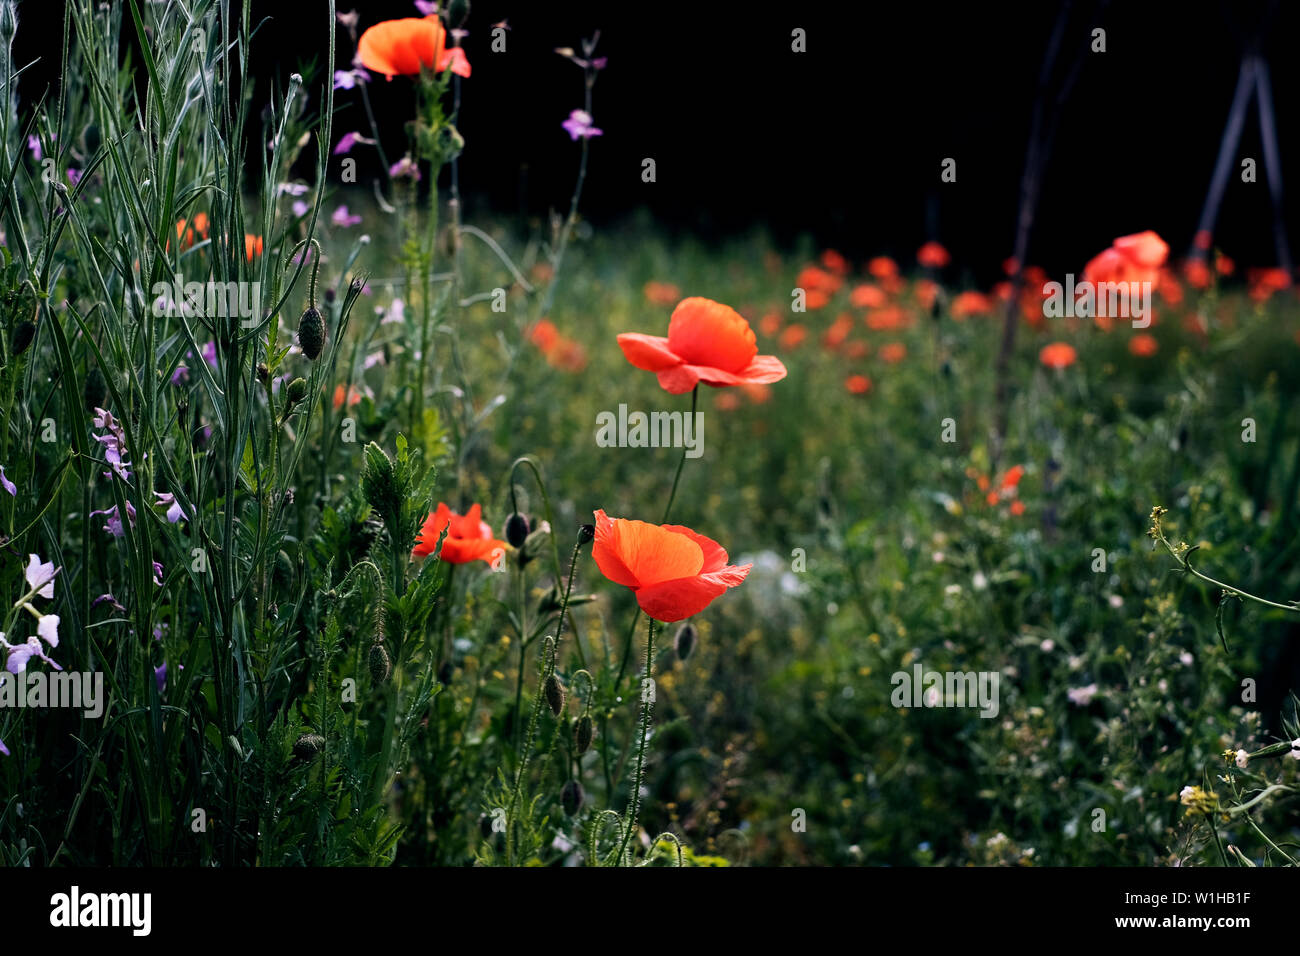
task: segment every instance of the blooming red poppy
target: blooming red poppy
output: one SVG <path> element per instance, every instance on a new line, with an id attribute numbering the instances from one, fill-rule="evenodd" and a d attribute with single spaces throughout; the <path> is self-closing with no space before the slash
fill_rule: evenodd
<path id="1" fill-rule="evenodd" d="M 787 350 L 792 350 L 798 347 L 806 339 L 807 332 L 803 324 L 793 323 L 780 332 L 779 342 L 782 347 Z"/>
<path id="2" fill-rule="evenodd" d="M 1190 284 L 1196 289 L 1205 289 L 1211 284 L 1212 276 L 1209 268 L 1204 261 L 1197 259 L 1191 259 L 1184 264 L 1184 274 Z"/>
<path id="3" fill-rule="evenodd" d="M 907 352 L 906 346 L 902 343 L 898 342 L 891 342 L 880 346 L 878 353 L 880 359 L 888 364 L 896 364 L 902 361 L 906 358 Z"/>
<path id="4" fill-rule="evenodd" d="M 845 386 L 848 392 L 852 394 L 858 395 L 867 393 L 872 387 L 872 383 L 869 377 L 861 374 L 853 374 L 848 377 L 845 382 Z"/>
<path id="5" fill-rule="evenodd" d="M 635 367 L 657 373 L 659 384 L 670 393 L 679 394 L 689 391 L 701 382 L 716 387 L 746 384 L 766 384 L 782 380 L 788 374 L 784 365 L 777 357 L 757 355 L 756 336 L 746 320 L 729 306 L 700 296 L 682 299 L 671 316 L 667 338 L 636 333 L 620 333 L 618 340 L 626 358 Z"/>
<path id="6" fill-rule="evenodd" d="M 670 306 L 679 301 L 681 297 L 679 288 L 675 284 L 650 279 L 643 288 L 644 297 L 649 304 L 660 306 Z"/>
<path id="7" fill-rule="evenodd" d="M 914 286 L 914 294 L 921 307 L 928 312 L 933 306 L 939 295 L 939 285 L 931 279 L 918 279 Z"/>
<path id="8" fill-rule="evenodd" d="M 850 294 L 850 301 L 852 305 L 863 308 L 878 308 L 884 306 L 887 300 L 886 294 L 877 286 L 866 282 L 855 287 Z"/>
<path id="9" fill-rule="evenodd" d="M 666 623 L 678 621 L 699 613 L 727 590 L 742 583 L 753 565 L 729 566 L 727 552 L 716 542 L 681 525 L 655 525 L 635 520 L 609 518 L 603 510 L 597 510 L 595 538 L 592 555 L 601 572 L 612 582 L 631 588 L 641 609 L 651 618 Z"/>
<path id="10" fill-rule="evenodd" d="M 1158 351 L 1158 341 L 1148 333 L 1138 333 L 1130 339 L 1128 346 L 1130 352 L 1134 355 L 1140 357 L 1150 357 Z"/>
<path id="11" fill-rule="evenodd" d="M 1012 515 L 1019 516 L 1023 515 L 1025 511 L 1025 506 L 1022 500 L 1016 499 L 1010 505 L 1010 511 Z"/>
<path id="12" fill-rule="evenodd" d="M 247 262 L 252 262 L 255 257 L 263 254 L 263 237 L 245 234 L 245 253 Z"/>
<path id="13" fill-rule="evenodd" d="M 989 314 L 993 309 L 993 303 L 988 297 L 976 291 L 964 291 L 955 296 L 952 302 L 951 309 L 952 317 L 956 320 L 963 320 L 971 316 Z"/>
<path id="14" fill-rule="evenodd" d="M 1058 369 L 1063 369 L 1073 364 L 1077 358 L 1077 352 L 1075 348 L 1067 343 L 1061 342 L 1055 342 L 1044 346 L 1040 352 L 1040 362 L 1045 366 Z"/>
<path id="15" fill-rule="evenodd" d="M 867 272 L 877 279 L 889 279 L 899 276 L 899 269 L 895 261 L 887 256 L 879 256 L 870 260 L 867 265 Z"/>
<path id="16" fill-rule="evenodd" d="M 928 241 L 918 251 L 917 256 L 918 264 L 930 268 L 943 268 L 949 264 L 951 257 L 947 250 L 939 243 L 935 241 Z"/>
<path id="17" fill-rule="evenodd" d="M 334 390 L 332 402 L 334 410 L 338 410 L 342 408 L 346 397 L 346 401 L 349 407 L 358 404 L 362 398 L 362 392 L 354 385 L 347 386 L 346 390 L 344 384 L 338 384 Z"/>
<path id="18" fill-rule="evenodd" d="M 357 49 L 357 59 L 366 69 L 385 75 L 390 82 L 394 75 L 417 75 L 424 66 L 441 72 L 449 68 L 461 77 L 469 77 L 471 73 L 470 65 L 461 47 L 446 49 L 446 30 L 436 15 L 423 18 L 402 18 L 381 22 L 367 29 L 360 37 Z"/>
<path id="19" fill-rule="evenodd" d="M 825 268 L 838 275 L 846 275 L 849 271 L 849 265 L 845 257 L 836 250 L 832 249 L 825 249 L 820 258 L 822 264 Z"/>
<path id="20" fill-rule="evenodd" d="M 464 516 L 456 515 L 444 502 L 439 502 L 435 511 L 427 517 L 412 553 L 412 559 L 422 560 L 431 555 L 438 546 L 438 540 L 444 528 L 448 529 L 439 557 L 443 561 L 454 564 L 465 564 L 479 559 L 493 565 L 504 556 L 506 543 L 493 538 L 490 526 L 481 519 L 481 507 L 476 502 Z"/>
<path id="21" fill-rule="evenodd" d="M 823 335 L 823 345 L 830 350 L 838 349 L 853 331 L 854 325 L 852 316 L 847 313 L 842 313 L 826 331 Z"/>

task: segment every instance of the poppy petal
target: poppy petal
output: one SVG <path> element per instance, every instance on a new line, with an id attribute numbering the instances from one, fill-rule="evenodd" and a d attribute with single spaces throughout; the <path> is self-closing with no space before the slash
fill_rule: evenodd
<path id="1" fill-rule="evenodd" d="M 693 576 L 664 582 L 637 590 L 636 595 L 638 604 L 645 613 L 656 620 L 667 623 L 675 622 L 697 614 L 727 590 L 727 585 L 720 581 L 713 580 L 711 576 Z"/>
<path id="2" fill-rule="evenodd" d="M 725 567 L 729 555 L 717 542 L 687 527 L 678 525 L 662 525 L 666 529 L 684 535 L 692 539 L 700 546 L 703 553 L 703 564 L 700 573 L 708 573 L 718 571 Z"/>
<path id="3" fill-rule="evenodd" d="M 717 368 L 723 371 L 735 373 L 747 368 L 757 353 L 756 336 L 746 320 L 730 306 L 702 297 L 690 297 L 683 300 L 675 309 L 670 320 L 668 337 L 669 349 L 688 363 Z"/>
<path id="4" fill-rule="evenodd" d="M 681 394 L 690 391 L 703 379 L 695 367 L 687 365 L 679 365 L 672 368 L 659 371 L 657 376 L 659 385 L 671 394 Z"/>
<path id="5" fill-rule="evenodd" d="M 615 583 L 632 588 L 639 587 L 636 577 L 623 561 L 617 550 L 618 537 L 615 531 L 615 522 L 607 516 L 603 510 L 594 511 L 596 521 L 596 530 L 592 553 L 592 557 L 604 576 Z"/>
<path id="6" fill-rule="evenodd" d="M 682 364 L 682 359 L 668 348 L 668 338 L 637 333 L 625 333 L 617 335 L 617 340 L 628 362 L 638 369 L 657 372 Z"/>

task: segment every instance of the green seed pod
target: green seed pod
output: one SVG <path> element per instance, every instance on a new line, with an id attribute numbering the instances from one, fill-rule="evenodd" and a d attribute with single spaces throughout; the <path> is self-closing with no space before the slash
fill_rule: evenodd
<path id="1" fill-rule="evenodd" d="M 303 353 L 309 359 L 314 361 L 320 357 L 326 341 L 327 332 L 325 324 L 319 311 L 313 307 L 309 307 L 302 315 L 298 329 L 298 340 Z"/>
<path id="2" fill-rule="evenodd" d="M 576 780 L 570 780 L 562 787 L 561 798 L 562 807 L 567 816 L 573 817 L 578 813 L 584 803 L 585 795 L 581 784 Z"/>
<path id="3" fill-rule="evenodd" d="M 528 520 L 523 514 L 513 513 L 508 517 L 505 527 L 505 536 L 508 543 L 515 548 L 521 548 L 528 535 L 530 528 Z"/>
<path id="4" fill-rule="evenodd" d="M 307 395 L 308 387 L 307 383 L 303 378 L 299 377 L 292 380 L 287 388 L 286 397 L 288 402 L 291 406 L 296 405 L 305 399 Z"/>
<path id="5" fill-rule="evenodd" d="M 23 320 L 15 327 L 12 337 L 12 351 L 15 356 L 22 355 L 30 346 L 34 338 L 36 327 L 32 321 Z"/>
<path id="6" fill-rule="evenodd" d="M 391 674 L 392 666 L 390 657 L 383 643 L 374 643 L 370 649 L 368 661 L 370 673 L 374 681 L 381 684 L 387 682 Z"/>
<path id="7" fill-rule="evenodd" d="M 674 638 L 674 646 L 678 659 L 684 661 L 690 654 L 696 642 L 697 632 L 693 625 L 688 622 L 681 626 Z"/>
<path id="8" fill-rule="evenodd" d="M 298 738 L 293 747 L 294 756 L 302 761 L 311 761 L 322 752 L 326 741 L 321 735 L 313 733 L 304 733 Z"/>
<path id="9" fill-rule="evenodd" d="M 556 674 L 551 674 L 545 682 L 543 690 L 546 700 L 553 713 L 558 717 L 564 709 L 565 697 L 565 689 Z"/>
<path id="10" fill-rule="evenodd" d="M 584 714 L 575 720 L 573 730 L 576 754 L 582 755 L 589 749 L 593 738 L 593 722 L 589 714 Z"/>
<path id="11" fill-rule="evenodd" d="M 103 407 L 107 397 L 107 386 L 104 376 L 98 367 L 92 367 L 87 375 L 83 389 L 83 396 L 87 412 L 92 413 L 96 407 Z"/>

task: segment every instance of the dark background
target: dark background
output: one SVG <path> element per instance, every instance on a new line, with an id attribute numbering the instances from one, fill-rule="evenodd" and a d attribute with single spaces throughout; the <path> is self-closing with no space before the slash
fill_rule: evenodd
<path id="1" fill-rule="evenodd" d="M 668 229 L 714 239 L 764 226 L 784 245 L 805 235 L 856 260 L 887 251 L 909 264 L 921 241 L 937 237 L 976 280 L 989 282 L 1012 247 L 1021 173 L 1044 49 L 1060 8 L 1054 3 L 817 3 L 774 5 L 717 0 L 683 4 L 474 0 L 464 46 L 475 71 L 463 84 L 461 182 L 474 214 L 534 217 L 568 205 L 580 151 L 559 125 L 583 100 L 582 70 L 552 52 L 601 30 L 598 52 L 610 61 L 595 87 L 593 114 L 606 135 L 594 140 L 582 212 L 598 226 L 614 225 L 645 207 Z M 1242 48 L 1237 36 L 1268 4 L 1247 2 L 1076 2 L 1053 82 L 1057 83 L 1095 25 L 1107 30 L 1107 53 L 1087 53 L 1072 94 L 1062 109 L 1029 259 L 1057 273 L 1075 270 L 1116 236 L 1153 227 L 1181 254 L 1192 240 L 1236 81 Z M 1258 123 L 1252 106 L 1215 233 L 1215 243 L 1241 263 L 1271 265 L 1276 261 Z M 254 21 L 267 17 L 252 45 L 257 103 L 270 95 L 272 77 L 316 65 L 322 77 L 327 43 L 320 0 L 253 0 Z M 1282 3 L 1266 36 L 1289 211 L 1300 179 L 1294 47 L 1300 3 Z M 369 87 L 390 157 L 401 155 L 412 101 L 410 79 L 376 80 Z M 362 29 L 384 19 L 418 14 L 407 0 L 342 0 L 339 9 L 359 9 Z M 24 79 L 29 87 L 58 78 L 57 30 L 48 30 L 49 48 L 19 51 L 46 59 Z M 356 92 L 338 91 L 336 133 L 368 129 Z M 490 53 L 491 24 L 508 17 L 507 53 Z M 379 170 L 372 149 L 355 149 L 364 182 Z M 1245 155 L 1258 159 L 1257 183 L 1242 184 L 1238 164 Z M 957 183 L 939 183 L 940 162 L 957 159 Z M 61 10 L 26 0 L 27 16 L 58 16 Z M 351 41 L 338 30 L 338 66 L 349 65 Z M 657 183 L 641 182 L 641 159 L 656 159 Z M 807 30 L 807 53 L 791 52 L 791 30 Z"/>

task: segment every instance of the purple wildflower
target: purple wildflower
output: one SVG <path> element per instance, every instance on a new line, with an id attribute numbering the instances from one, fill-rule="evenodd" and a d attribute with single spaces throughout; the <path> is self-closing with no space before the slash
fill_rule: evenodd
<path id="1" fill-rule="evenodd" d="M 353 226 L 358 225 L 362 222 L 362 217 L 358 214 L 350 214 L 347 205 L 340 205 L 333 213 L 331 219 L 332 224 L 337 227 L 346 228 Z"/>
<path id="2" fill-rule="evenodd" d="M 561 124 L 573 141 L 603 135 L 603 131 L 593 125 L 592 115 L 583 110 L 578 109 L 572 111 L 568 119 Z"/>
<path id="3" fill-rule="evenodd" d="M 189 368 L 183 363 L 178 365 L 171 377 L 171 384 L 178 386 L 188 382 L 189 376 Z"/>
<path id="4" fill-rule="evenodd" d="M 155 673 L 157 692 L 161 695 L 165 689 L 168 668 L 165 660 L 159 667 L 155 668 Z"/>
<path id="5" fill-rule="evenodd" d="M 422 16 L 430 16 L 438 14 L 439 10 L 438 4 L 429 0 L 414 0 L 415 6 Z"/>
<path id="6" fill-rule="evenodd" d="M 341 137 L 339 142 L 333 150 L 333 155 L 347 154 L 356 144 L 374 144 L 375 140 L 364 136 L 357 132 L 348 132 Z"/>
<path id="7" fill-rule="evenodd" d="M 359 83 L 365 83 L 368 79 L 367 75 L 360 69 L 355 69 L 351 70 L 336 70 L 334 74 L 334 89 L 352 90 Z"/>
<path id="8" fill-rule="evenodd" d="M 304 218 L 310 210 L 309 204 L 301 200 L 295 200 L 291 205 L 291 213 L 297 218 Z"/>
<path id="9" fill-rule="evenodd" d="M 109 603 L 111 607 L 121 613 L 125 613 L 126 609 L 117 600 L 111 593 L 104 593 L 95 598 L 90 605 L 92 609 L 102 603 Z"/>
<path id="10" fill-rule="evenodd" d="M 40 140 L 37 135 L 33 134 L 28 136 L 27 141 L 27 145 L 32 154 L 34 160 L 40 162 L 42 158 L 42 152 Z"/>
<path id="11" fill-rule="evenodd" d="M 396 163 L 391 166 L 389 172 L 390 177 L 394 179 L 408 178 L 415 182 L 419 182 L 421 178 L 421 174 L 417 165 L 409 155 L 404 157 Z"/>
<path id="12" fill-rule="evenodd" d="M 204 346 L 202 353 L 204 359 L 214 370 L 218 368 L 217 352 L 216 348 L 215 341 L 211 340 Z"/>
<path id="13" fill-rule="evenodd" d="M 16 496 L 17 489 L 15 484 L 10 480 L 7 477 L 4 472 L 4 467 L 0 465 L 0 485 L 12 496 Z"/>
<path id="14" fill-rule="evenodd" d="M 38 638 L 32 637 L 22 644 L 10 645 L 4 640 L 4 636 L 0 633 L 0 645 L 9 651 L 6 663 L 6 670 L 15 675 L 25 671 L 31 658 L 36 657 L 58 670 L 63 668 L 46 655 Z"/>
<path id="15" fill-rule="evenodd" d="M 122 537 L 124 533 L 124 528 L 116 505 L 109 509 L 92 511 L 89 515 L 107 515 L 103 530 L 115 537 Z M 127 505 L 127 516 L 133 528 L 135 524 L 136 510 L 128 500 Z"/>
<path id="16" fill-rule="evenodd" d="M 80 183 L 83 175 L 80 169 L 69 167 L 66 174 L 69 183 L 74 187 Z"/>
<path id="17" fill-rule="evenodd" d="M 38 555 L 29 553 L 29 563 L 24 572 L 25 578 L 30 589 L 43 598 L 50 599 L 54 598 L 54 580 L 57 575 L 58 571 L 52 562 L 42 563 Z"/>
<path id="18" fill-rule="evenodd" d="M 160 506 L 167 505 L 166 518 L 169 523 L 176 523 L 186 517 L 184 510 L 177 501 L 173 493 L 164 493 L 154 492 L 156 500 L 155 505 Z"/>

